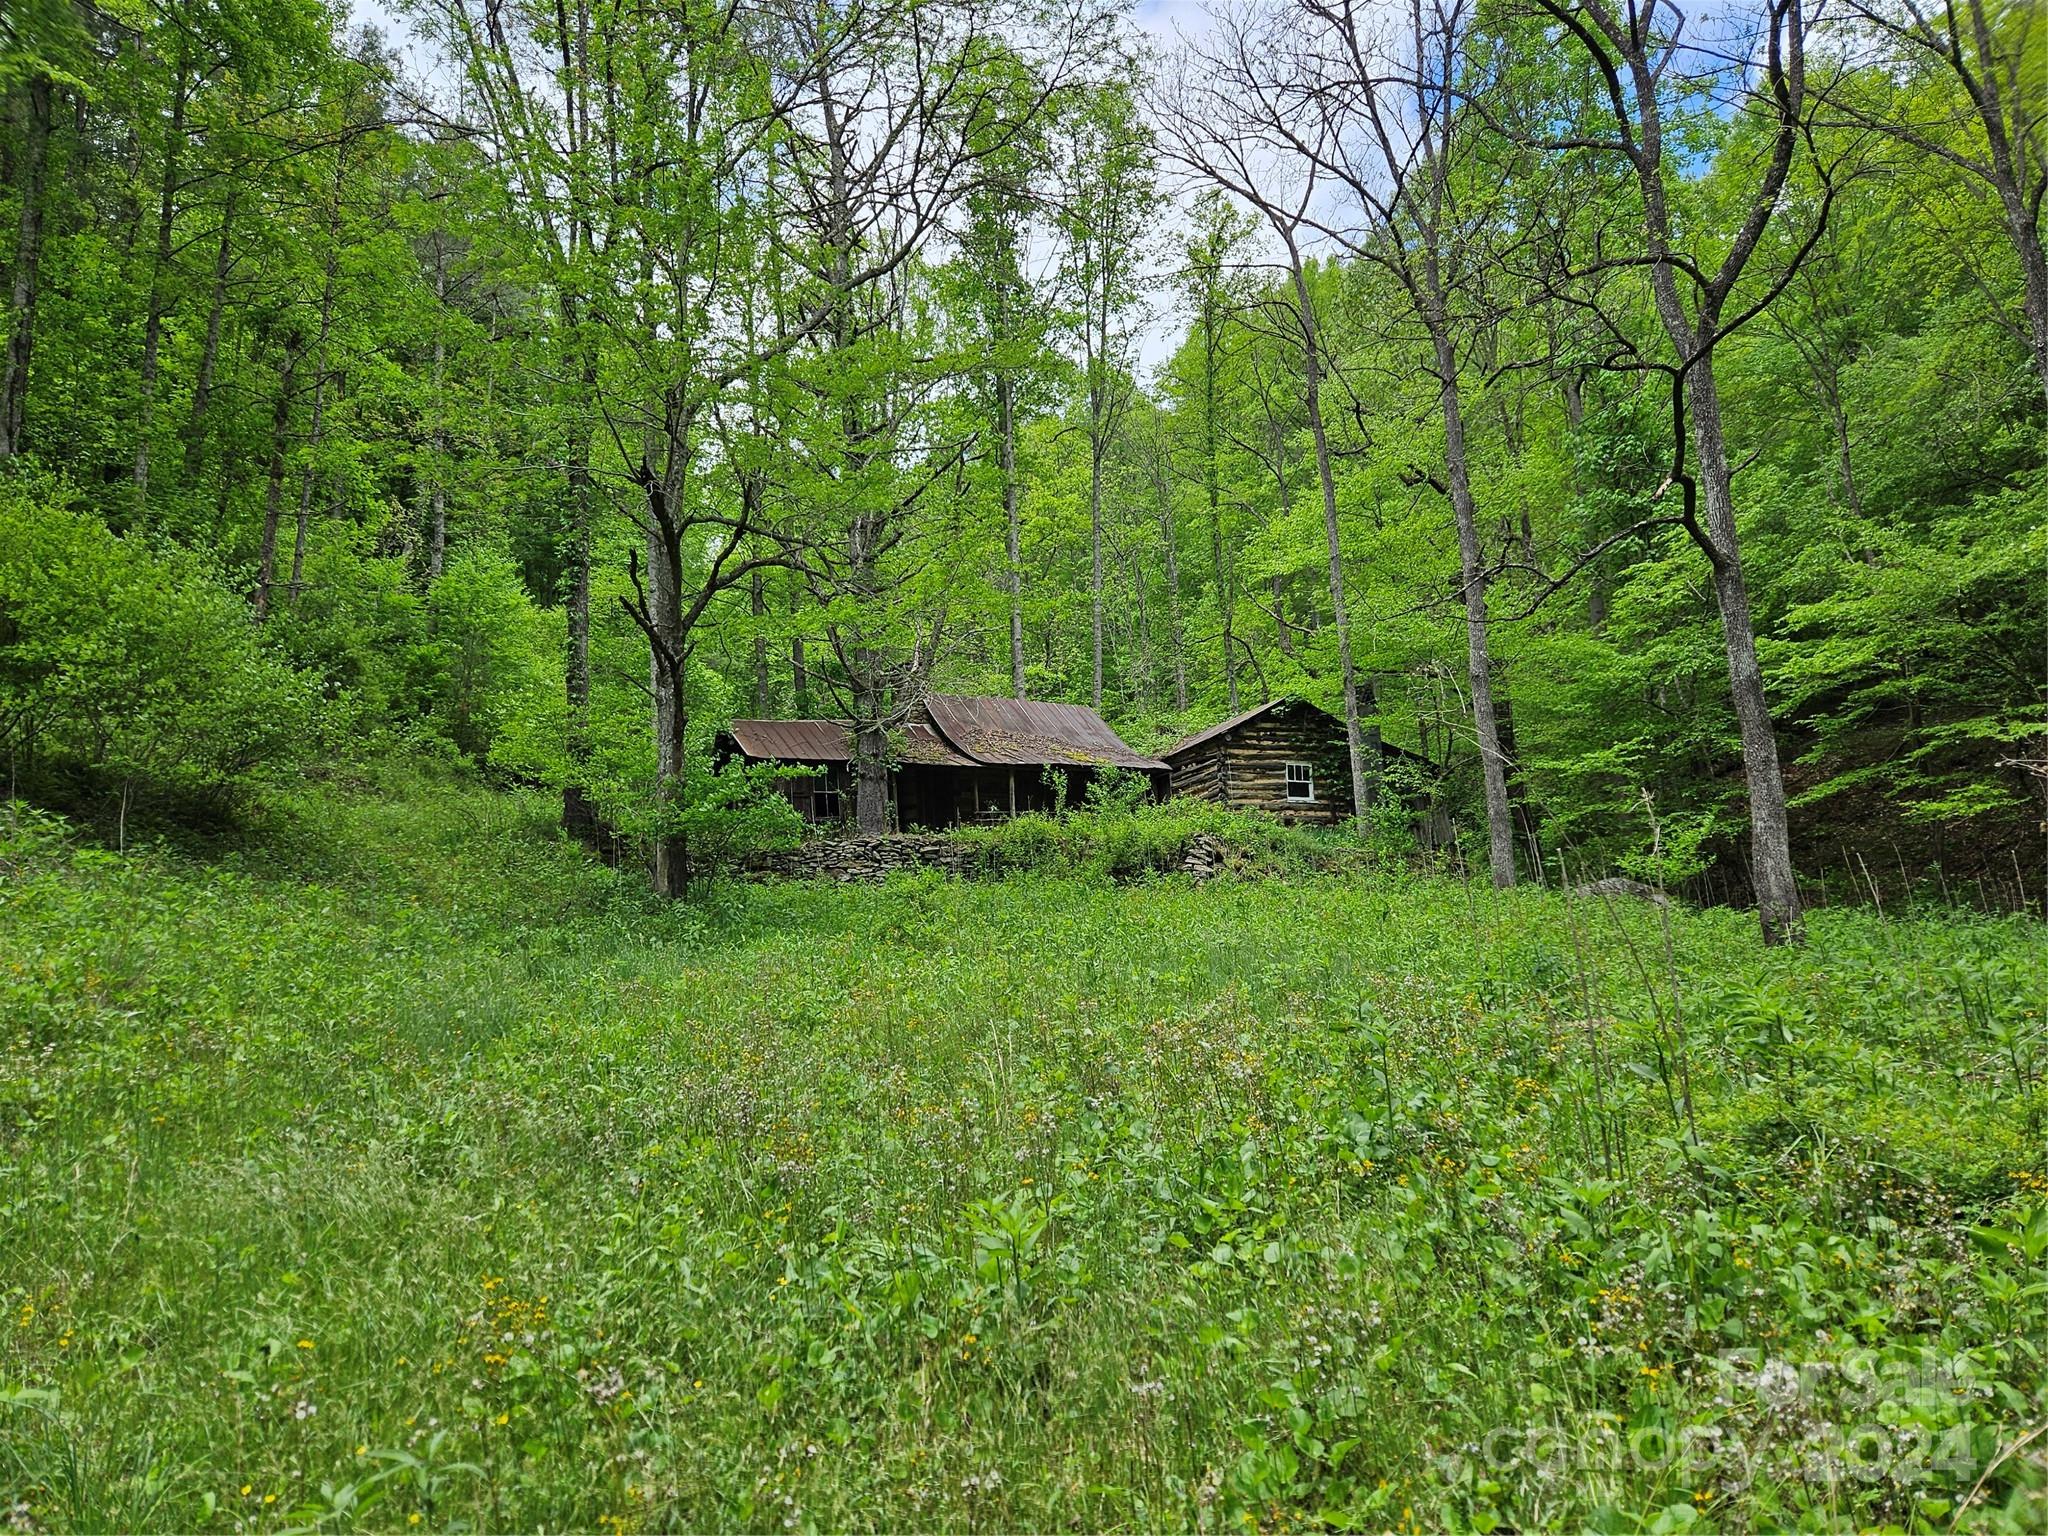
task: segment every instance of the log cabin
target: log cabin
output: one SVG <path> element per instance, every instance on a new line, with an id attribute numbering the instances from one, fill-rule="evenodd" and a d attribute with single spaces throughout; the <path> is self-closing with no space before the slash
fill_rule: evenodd
<path id="1" fill-rule="evenodd" d="M 1272 700 L 1187 737 L 1165 749 L 1171 794 L 1215 801 L 1237 809 L 1262 811 L 1288 822 L 1338 824 L 1354 815 L 1345 727 L 1341 718 L 1297 698 Z M 1378 747 L 1383 765 L 1403 763 L 1411 770 L 1398 774 L 1403 802 L 1415 817 L 1425 845 L 1435 845 L 1431 796 L 1413 787 L 1435 776 L 1426 758 L 1384 742 Z"/>
<path id="2" fill-rule="evenodd" d="M 1026 811 L 1049 811 L 1062 801 L 1078 805 L 1092 779 L 1111 769 L 1145 774 L 1155 797 L 1165 795 L 1168 764 L 1135 751 L 1091 708 L 1061 703 L 932 693 L 895 734 L 896 756 L 889 775 L 891 826 L 897 830 L 934 829 L 1006 819 Z M 850 821 L 855 813 L 851 729 L 845 720 L 735 720 L 719 739 L 716 757 L 811 770 L 780 781 L 782 791 L 806 822 L 824 826 Z"/>

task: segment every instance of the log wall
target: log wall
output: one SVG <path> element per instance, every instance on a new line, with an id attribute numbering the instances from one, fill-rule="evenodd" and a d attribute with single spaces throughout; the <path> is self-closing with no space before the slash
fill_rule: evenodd
<path id="1" fill-rule="evenodd" d="M 1170 793 L 1175 796 L 1183 796 L 1212 801 L 1225 801 L 1227 797 L 1222 772 L 1222 746 L 1220 742 L 1210 742 L 1173 762 L 1170 781 Z"/>
<path id="2" fill-rule="evenodd" d="M 1312 707 L 1295 702 L 1269 711 L 1173 760 L 1172 792 L 1225 803 L 1234 808 L 1261 810 L 1289 822 L 1340 823 L 1353 815 L 1347 750 L 1342 722 Z M 1313 767 L 1314 800 L 1288 800 L 1284 770 L 1289 762 L 1307 762 Z"/>
<path id="3" fill-rule="evenodd" d="M 1261 810 L 1288 821 L 1330 823 L 1348 820 L 1353 813 L 1347 750 L 1342 725 L 1320 712 L 1296 705 L 1274 710 L 1245 723 L 1219 742 L 1228 803 L 1235 808 Z M 1285 773 L 1288 762 L 1308 762 L 1313 767 L 1314 800 L 1306 802 L 1287 799 Z"/>

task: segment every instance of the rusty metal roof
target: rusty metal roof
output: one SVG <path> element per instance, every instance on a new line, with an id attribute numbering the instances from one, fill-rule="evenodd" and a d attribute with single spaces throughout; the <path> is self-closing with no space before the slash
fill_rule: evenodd
<path id="1" fill-rule="evenodd" d="M 960 754 L 931 726 L 922 722 L 911 722 L 905 727 L 902 754 L 903 761 L 924 765 L 976 766 L 973 760 Z"/>
<path id="2" fill-rule="evenodd" d="M 804 763 L 831 763 L 851 761 L 850 727 L 844 722 L 818 719 L 800 720 L 745 719 L 732 721 L 729 730 L 743 755 L 753 760 Z M 902 760 L 922 765 L 975 766 L 974 761 L 955 752 L 931 726 L 915 721 L 906 727 L 902 747 Z"/>
<path id="3" fill-rule="evenodd" d="M 902 761 L 933 766 L 1075 765 L 1164 770 L 1165 762 L 1141 755 L 1120 739 L 1096 711 L 1087 707 L 1049 702 L 930 694 L 925 701 L 929 721 L 913 721 L 903 729 Z M 838 763 L 852 760 L 850 728 L 843 720 L 734 720 L 728 729 L 739 749 L 748 759 L 798 763 Z"/>
<path id="4" fill-rule="evenodd" d="M 850 744 L 846 725 L 828 720 L 735 719 L 728 727 L 741 752 L 750 759 L 804 762 L 836 762 L 850 759 Z"/>
<path id="5" fill-rule="evenodd" d="M 1160 770 L 1168 766 L 1160 760 L 1141 755 L 1120 739 L 1095 710 L 1082 706 L 1043 701 L 931 694 L 925 700 L 931 720 L 952 746 L 982 764 L 1109 766 L 1142 770 Z"/>

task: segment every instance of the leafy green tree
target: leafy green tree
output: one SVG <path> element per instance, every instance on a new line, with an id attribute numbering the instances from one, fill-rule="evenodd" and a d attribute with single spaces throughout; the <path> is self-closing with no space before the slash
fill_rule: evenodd
<path id="1" fill-rule="evenodd" d="M 2039 8 L 2022 0 L 1946 0 L 1931 6 L 1911 0 L 1850 0 L 1851 24 L 1843 30 L 1850 50 L 1875 53 L 1875 65 L 1841 73 L 1827 93 L 1828 105 L 1856 123 L 1875 127 L 1912 152 L 1934 157 L 1992 191 L 2021 276 L 2018 308 L 2037 375 L 2048 401 L 2048 258 L 2041 231 L 2043 200 L 2048 194 L 2048 84 L 2044 84 L 2042 20 Z"/>
<path id="2" fill-rule="evenodd" d="M 980 131 L 995 142 L 964 199 L 965 220 L 953 269 L 973 340 L 986 348 L 986 363 L 973 374 L 981 408 L 991 415 L 998 486 L 1004 519 L 1010 690 L 1014 698 L 1027 696 L 1024 626 L 1021 482 L 1017 456 L 1021 414 L 1040 405 L 1050 367 L 1051 295 L 1030 269 L 1032 240 L 1041 233 L 1054 163 L 1045 119 L 1030 106 L 1038 87 L 1025 61 L 1007 49 L 994 49 L 982 67 L 998 80 Z"/>
<path id="3" fill-rule="evenodd" d="M 179 550 L 158 554 L 135 540 L 116 538 L 98 518 L 72 507 L 47 481 L 29 479 L 0 484 L 0 742 L 9 754 L 12 784 L 57 782 L 59 797 L 112 803 L 117 843 L 125 843 L 129 809 L 139 795 L 231 800 L 317 746 L 315 695 L 308 678 L 262 647 L 247 608 L 192 556 Z"/>
<path id="4" fill-rule="evenodd" d="M 1671 482 L 1680 499 L 1679 518 L 1709 563 L 1721 619 L 1749 798 L 1751 881 L 1766 939 L 1795 942 L 1801 934 L 1801 903 L 1792 861 L 1783 772 L 1757 644 L 1754 608 L 1742 560 L 1733 493 L 1733 475 L 1715 366 L 1715 349 L 1776 295 L 1774 284 L 1759 296 L 1737 291 L 1776 212 L 1813 106 L 1805 87 L 1807 19 L 1796 0 L 1770 7 L 1743 49 L 1758 71 L 1733 87 L 1761 113 L 1761 165 L 1745 186 L 1732 171 L 1721 185 L 1731 203 L 1726 220 L 1709 220 L 1705 238 L 1683 214 L 1692 199 L 1666 135 L 1685 132 L 1685 106 L 1668 65 L 1695 48 L 1634 0 L 1617 7 L 1600 0 L 1537 0 L 1537 9 L 1579 50 L 1594 74 L 1590 121 L 1583 131 L 1536 138 L 1564 154 L 1589 152 L 1611 158 L 1639 203 L 1645 234 L 1641 261 L 1670 360 L 1650 363 L 1670 381 L 1674 422 Z M 1812 224 L 1825 224 L 1825 201 Z"/>
<path id="5" fill-rule="evenodd" d="M 1191 320 L 1188 342 L 1174 358 L 1167 386 L 1178 393 L 1179 416 L 1187 420 L 1196 466 L 1194 477 L 1203 502 L 1218 632 L 1218 652 L 1228 712 L 1238 713 L 1240 701 L 1234 620 L 1238 594 L 1236 565 L 1230 558 L 1224 479 L 1226 374 L 1234 311 L 1245 302 L 1244 249 L 1256 227 L 1251 216 L 1235 208 L 1212 187 L 1197 196 L 1193 210 L 1193 228 L 1184 249 L 1179 286 Z M 1285 482 L 1285 465 L 1276 458 L 1279 481 Z"/>
<path id="6" fill-rule="evenodd" d="M 1129 402 L 1136 315 L 1141 301 L 1140 282 L 1158 202 L 1149 130 L 1139 112 L 1132 83 L 1124 77 L 1082 94 L 1061 121 L 1058 226 L 1062 243 L 1064 284 L 1085 387 L 1084 416 L 1089 452 L 1091 643 L 1091 701 L 1098 710 L 1103 704 L 1104 571 L 1104 481 L 1113 439 Z"/>
<path id="7" fill-rule="evenodd" d="M 511 718 L 530 710 L 557 683 L 555 659 L 548 651 L 549 628 L 527 595 L 513 563 L 504 555 L 473 545 L 460 551 L 426 593 L 434 714 L 439 728 L 459 749 L 484 762 Z"/>

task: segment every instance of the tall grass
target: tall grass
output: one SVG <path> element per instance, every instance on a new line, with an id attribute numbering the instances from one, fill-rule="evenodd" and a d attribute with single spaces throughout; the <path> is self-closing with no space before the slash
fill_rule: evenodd
<path id="1" fill-rule="evenodd" d="M 316 794 L 273 846 L 209 860 L 98 854 L 33 816 L 7 823 L 0 871 L 0 1516 L 28 1529 L 1331 1528 L 2040 1527 L 2048 1515 L 2037 1425 L 2047 1418 L 2041 930 L 2019 919 L 1910 920 L 1823 910 L 1806 952 L 1764 951 L 1739 913 L 1655 911 L 1378 871 L 1207 884 L 1024 874 L 984 883 L 723 886 L 701 905 L 658 905 L 554 839 L 539 801 L 415 786 L 401 797 Z"/>

